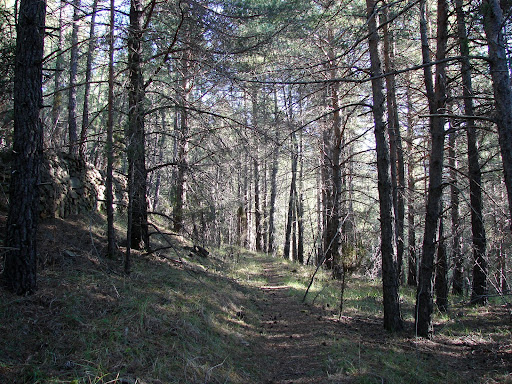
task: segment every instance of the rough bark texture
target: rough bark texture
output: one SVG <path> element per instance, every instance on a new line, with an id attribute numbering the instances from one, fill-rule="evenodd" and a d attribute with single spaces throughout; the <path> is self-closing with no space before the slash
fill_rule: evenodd
<path id="1" fill-rule="evenodd" d="M 512 220 L 512 91 L 509 72 L 507 64 L 507 53 L 502 30 L 504 23 L 503 14 L 499 0 L 483 0 L 481 7 L 484 18 L 484 29 L 487 37 L 491 75 L 492 79 L 496 110 L 495 119 L 498 129 L 498 134 L 503 166 L 505 183 L 506 184 L 509 206 L 509 220 Z M 484 265 L 481 265 L 482 271 L 479 275 L 479 279 L 483 279 Z M 512 231 L 512 224 L 510 227 Z"/>
<path id="2" fill-rule="evenodd" d="M 463 269 L 462 240 L 461 236 L 459 206 L 460 205 L 459 190 L 457 173 L 456 150 L 456 133 L 452 132 L 449 136 L 448 160 L 450 171 L 450 190 L 451 212 L 451 222 L 452 240 L 451 259 L 453 263 L 453 272 L 452 293 L 456 295 L 462 295 L 464 282 Z"/>
<path id="3" fill-rule="evenodd" d="M 85 160 L 87 146 L 86 142 L 87 136 L 87 131 L 89 128 L 89 99 L 90 95 L 92 71 L 93 57 L 93 53 L 96 46 L 95 28 L 96 22 L 96 16 L 98 4 L 98 0 L 94 0 L 92 6 L 88 48 L 86 62 L 86 69 L 84 89 L 84 97 L 82 117 L 82 125 L 80 135 L 80 139 L 79 154 L 82 159 Z"/>
<path id="4" fill-rule="evenodd" d="M 479 151 L 477 141 L 477 134 L 474 120 L 470 119 L 466 121 L 467 134 L 468 158 L 471 212 L 471 220 L 474 267 L 473 270 L 473 283 L 472 299 L 483 304 L 486 300 L 484 296 L 487 290 L 486 283 L 486 237 L 483 216 L 483 208 L 481 178 L 481 170 L 479 162 Z M 471 118 L 474 116 L 473 98 L 473 90 L 471 76 L 471 65 L 469 59 L 470 51 L 464 17 L 463 4 L 463 0 L 456 0 L 456 10 L 459 45 L 462 58 L 461 65 L 465 114 Z M 462 260 L 455 259 L 454 283 L 453 288 L 456 293 L 461 294 L 463 279 L 461 268 Z"/>
<path id="5" fill-rule="evenodd" d="M 447 312 L 448 308 L 448 278 L 447 274 L 448 270 L 447 253 L 444 235 L 444 224 L 442 216 L 440 219 L 437 251 L 435 284 L 436 304 L 440 312 Z"/>
<path id="6" fill-rule="evenodd" d="M 257 135 L 258 121 L 258 89 L 254 87 L 252 95 L 252 112 L 253 126 L 255 130 L 254 139 L 253 156 L 254 178 L 254 193 L 255 215 L 255 247 L 256 251 L 260 252 L 262 251 L 263 235 L 261 198 L 260 191 L 260 171 L 259 148 L 259 144 Z"/>
<path id="7" fill-rule="evenodd" d="M 292 230 L 294 226 L 294 214 L 296 203 L 295 199 L 296 197 L 296 188 L 297 168 L 297 164 L 298 156 L 295 150 L 295 145 L 293 145 L 291 155 L 291 163 L 292 177 L 290 185 L 290 189 L 288 209 L 286 225 L 285 232 L 285 241 L 283 251 L 283 257 L 286 259 L 292 259 L 294 255 L 290 250 Z M 292 133 L 292 142 L 296 142 L 295 134 L 296 133 Z"/>
<path id="8" fill-rule="evenodd" d="M 65 1 L 61 0 L 59 4 L 59 24 L 57 45 L 56 50 L 56 54 L 54 82 L 54 95 L 51 112 L 52 126 L 50 131 L 49 140 L 52 146 L 56 147 L 60 146 L 60 142 L 62 135 L 61 131 L 62 129 L 61 125 L 62 125 L 61 119 L 63 98 L 62 83 L 62 75 L 64 68 L 64 59 L 62 50 L 64 37 L 63 31 L 64 27 L 63 11 L 65 5 Z"/>
<path id="9" fill-rule="evenodd" d="M 297 236 L 297 260 L 299 264 L 304 264 L 304 227 L 303 216 L 304 212 L 303 201 L 303 193 L 302 195 L 303 187 L 303 153 L 302 130 L 299 133 L 298 160 L 298 167 L 299 165 L 297 188 L 296 195 L 297 193 L 296 200 Z"/>
<path id="10" fill-rule="evenodd" d="M 179 120 L 177 123 L 177 165 L 176 177 L 175 202 L 173 211 L 174 223 L 174 231 L 181 232 L 184 227 L 184 211 L 187 193 L 187 182 L 189 139 L 188 137 L 189 127 L 188 104 L 190 89 L 191 89 L 189 75 L 189 70 L 191 58 L 191 54 L 190 50 L 185 50 L 181 59 L 181 75 L 180 96 L 181 104 L 179 108 Z M 248 240 L 248 223 L 245 224 L 244 245 Z M 247 211 L 245 213 L 245 220 L 248 218 Z M 247 173 L 243 176 L 247 178 Z"/>
<path id="11" fill-rule="evenodd" d="M 14 130 L 9 210 L 7 224 L 5 266 L 5 275 L 9 289 L 20 295 L 34 292 L 37 287 L 37 257 L 36 240 L 39 199 L 38 187 L 39 173 L 42 156 L 42 148 L 43 132 L 39 114 L 42 103 L 42 65 L 46 3 L 40 0 L 21 0 L 17 30 L 14 93 Z"/>
<path id="12" fill-rule="evenodd" d="M 417 286 L 417 267 L 416 244 L 415 217 L 415 208 L 414 204 L 415 196 L 415 181 L 414 172 L 413 145 L 414 135 L 412 115 L 412 102 L 410 85 L 407 85 L 407 108 L 408 112 L 407 117 L 407 152 L 408 164 L 407 168 L 408 206 L 407 212 L 408 228 L 408 271 L 407 284 L 410 286 Z M 410 84 L 410 77 L 407 78 L 407 83 Z"/>
<path id="13" fill-rule="evenodd" d="M 144 85 L 141 64 L 141 56 L 142 50 L 141 45 L 143 32 L 142 27 L 142 20 L 143 8 L 140 0 L 131 0 L 130 23 L 128 43 L 128 64 L 130 84 L 129 93 L 129 105 L 127 138 L 128 143 L 129 209 L 132 217 L 129 241 L 132 248 L 137 249 L 149 248 L 149 240 L 147 218 L 146 183 L 147 175 L 145 163 L 145 150 L 144 109 L 143 105 L 144 95 Z"/>
<path id="14" fill-rule="evenodd" d="M 399 285 L 395 255 L 395 245 L 393 205 L 390 166 L 389 147 L 386 137 L 386 125 L 383 118 L 384 114 L 384 99 L 381 63 L 379 53 L 376 14 L 376 0 L 366 0 L 369 35 L 368 39 L 370 53 L 373 100 L 373 113 L 375 128 L 375 133 L 377 157 L 378 185 L 380 212 L 381 240 L 383 294 L 384 316 L 384 329 L 391 331 L 397 331 L 403 329 L 403 324 L 400 313 L 398 289 Z"/>
<path id="15" fill-rule="evenodd" d="M 430 124 L 431 145 L 429 167 L 429 179 L 424 236 L 417 291 L 416 310 L 416 333 L 420 336 L 429 338 L 432 334 L 433 292 L 434 260 L 436 249 L 436 236 L 441 210 L 443 161 L 444 157 L 444 140 L 445 136 L 444 127 L 445 120 L 439 116 L 431 116 Z M 427 97 L 434 100 L 428 104 L 432 104 L 434 114 L 445 114 L 446 98 L 446 83 L 445 64 L 441 62 L 446 54 L 448 6 L 446 0 L 438 0 L 437 20 L 438 20 L 436 61 L 440 62 L 436 66 L 436 79 L 434 96 L 430 93 L 428 84 L 427 87 Z M 426 84 L 430 83 L 427 72 L 424 80 Z"/>
<path id="16" fill-rule="evenodd" d="M 330 168 L 326 172 L 329 176 L 327 183 L 328 193 L 325 206 L 326 212 L 326 220 L 324 244 L 324 249 L 327 267 L 333 270 L 333 277 L 341 277 L 341 259 L 340 255 L 341 233 L 341 217 L 340 206 L 342 186 L 341 147 L 342 140 L 341 117 L 339 106 L 339 83 L 331 83 L 328 89 L 329 106 L 333 112 L 331 125 L 328 135 L 328 145 L 329 151 L 327 155 L 325 164 Z M 336 70 L 337 65 L 334 50 L 330 48 L 328 54 L 330 78 L 335 79 L 337 75 Z M 328 40 L 332 45 L 334 41 L 334 35 L 333 30 L 329 27 L 328 34 Z"/>
<path id="17" fill-rule="evenodd" d="M 107 257 L 114 257 L 116 249 L 116 244 L 114 224 L 113 189 L 113 137 L 114 93 L 114 45 L 115 17 L 114 0 L 110 0 L 110 12 L 109 55 L 108 82 L 109 86 L 108 91 L 108 117 L 107 126 L 106 149 L 107 166 L 106 179 L 106 191 L 107 231 Z"/>
<path id="18" fill-rule="evenodd" d="M 391 175 L 392 177 L 394 211 L 396 223 L 395 232 L 397 248 L 397 265 L 400 282 L 402 279 L 402 272 L 404 248 L 404 229 L 405 207 L 404 195 L 405 185 L 405 172 L 403 152 L 396 96 L 396 83 L 394 74 L 385 77 L 386 85 L 386 95 L 388 118 L 388 130 L 390 146 Z M 389 30 L 387 22 L 389 18 L 388 15 L 388 7 L 383 7 L 383 43 L 384 65 L 386 73 L 392 73 L 394 69 L 393 37 Z"/>
<path id="19" fill-rule="evenodd" d="M 70 58 L 69 79 L 68 100 L 68 123 L 69 153 L 76 156 L 78 153 L 78 146 L 77 126 L 76 115 L 77 93 L 76 79 L 78 67 L 78 29 L 80 1 L 78 0 L 73 0 L 73 16 Z"/>
<path id="20" fill-rule="evenodd" d="M 277 193 L 277 178 L 278 168 L 279 146 L 276 146 L 273 151 L 272 160 L 271 180 L 270 193 L 269 223 L 268 226 L 268 253 L 272 254 L 276 251 L 275 240 L 275 208 Z M 280 137 L 276 133 L 276 142 L 278 142 Z"/>

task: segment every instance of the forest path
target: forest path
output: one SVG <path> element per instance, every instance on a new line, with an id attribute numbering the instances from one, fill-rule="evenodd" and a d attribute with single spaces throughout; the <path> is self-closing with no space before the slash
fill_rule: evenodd
<path id="1" fill-rule="evenodd" d="M 283 270 L 275 263 L 270 262 L 263 265 L 264 274 L 269 284 L 259 288 L 263 291 L 264 299 L 261 306 L 262 316 L 261 322 L 263 339 L 263 351 L 261 352 L 267 364 L 261 368 L 266 370 L 264 384 L 285 384 L 325 383 L 329 382 L 326 364 L 328 360 L 329 348 L 339 331 L 339 324 L 327 319 L 319 308 L 301 303 L 299 298 L 290 295 L 288 286 L 284 285 L 284 279 Z"/>

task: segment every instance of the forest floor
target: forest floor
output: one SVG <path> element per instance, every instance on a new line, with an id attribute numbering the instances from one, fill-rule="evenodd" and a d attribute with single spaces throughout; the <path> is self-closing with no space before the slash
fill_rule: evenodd
<path id="1" fill-rule="evenodd" d="M 326 273 L 319 273 L 304 304 L 302 299 L 313 272 L 312 268 L 231 247 L 212 251 L 206 259 L 183 250 L 190 242 L 177 235 L 152 235 L 153 243 L 167 249 L 150 253 L 133 252 L 133 271 L 129 277 L 122 274 L 122 259 L 108 260 L 103 257 L 105 249 L 104 218 L 98 215 L 45 220 L 39 232 L 40 271 L 38 292 L 30 296 L 18 297 L 0 287 L 0 383 L 138 384 L 197 383 L 272 384 L 327 383 L 512 383 L 512 321 L 510 307 L 503 302 L 497 302 L 485 307 L 468 307 L 461 298 L 451 298 L 451 311 L 447 314 L 436 313 L 434 339 L 428 340 L 415 337 L 412 318 L 414 291 L 406 288 L 401 291 L 402 307 L 406 329 L 397 335 L 385 332 L 382 327 L 380 282 L 359 276 L 350 277 L 346 291 L 343 314 L 339 315 L 339 281 L 332 281 Z M 125 229 L 121 226 L 118 230 L 120 239 Z"/>

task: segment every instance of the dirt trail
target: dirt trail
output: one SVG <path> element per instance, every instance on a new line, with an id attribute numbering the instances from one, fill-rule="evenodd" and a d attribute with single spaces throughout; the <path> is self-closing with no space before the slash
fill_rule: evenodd
<path id="1" fill-rule="evenodd" d="M 259 306 L 262 314 L 261 325 L 262 344 L 260 356 L 256 356 L 264 373 L 263 384 L 330 384 L 355 382 L 364 377 L 376 382 L 399 382 L 418 382 L 415 369 L 421 366 L 442 367 L 444 372 L 457 372 L 457 382 L 499 382 L 482 379 L 492 368 L 499 372 L 512 372 L 512 357 L 509 339 L 496 335 L 497 341 L 471 341 L 471 336 L 452 337 L 437 333 L 434 341 L 413 337 L 412 323 L 407 330 L 399 334 L 384 332 L 380 318 L 355 315 L 342 317 L 338 320 L 333 311 L 313 305 L 302 304 L 300 299 L 289 294 L 290 287 L 285 286 L 283 273 L 287 273 L 278 263 L 267 262 L 262 266 L 269 285 L 261 287 L 264 298 Z M 497 331 L 492 327 L 504 325 L 506 330 L 510 328 L 497 311 L 495 315 L 488 315 L 475 325 L 468 318 L 468 326 L 474 329 L 486 329 Z M 359 354 L 352 363 L 358 369 L 350 374 L 340 367 L 340 356 L 354 359 L 354 348 Z M 385 362 L 395 367 L 385 373 L 380 372 Z M 412 363 L 401 361 L 402 355 L 406 356 Z M 388 379 L 382 375 L 398 375 Z M 495 310 L 504 312 L 502 308 L 496 306 Z"/>
<path id="2" fill-rule="evenodd" d="M 261 368 L 266 369 L 265 384 L 281 384 L 328 383 L 326 369 L 326 356 L 336 331 L 336 323 L 326 319 L 320 309 L 304 305 L 299 300 L 289 296 L 288 288 L 283 283 L 282 272 L 273 263 L 266 263 L 263 268 L 269 284 L 261 288 L 265 297 L 262 308 L 262 332 L 264 339 L 264 346 L 263 350 L 268 366 Z"/>

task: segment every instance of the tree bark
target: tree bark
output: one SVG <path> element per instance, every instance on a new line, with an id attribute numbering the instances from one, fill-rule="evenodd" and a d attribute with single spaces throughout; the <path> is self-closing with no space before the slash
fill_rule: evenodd
<path id="1" fill-rule="evenodd" d="M 436 236 L 441 210 L 443 161 L 444 157 L 444 140 L 445 136 L 444 127 L 445 119 L 435 114 L 444 114 L 446 109 L 446 77 L 445 68 L 446 64 L 441 61 L 445 58 L 447 39 L 448 5 L 446 0 L 438 0 L 437 19 L 437 29 L 436 72 L 435 94 L 431 94 L 429 75 L 425 72 L 425 82 L 427 86 L 427 97 L 433 101 L 429 102 L 433 116 L 430 120 L 431 145 L 429 167 L 429 181 L 426 212 L 424 236 L 418 283 L 416 305 L 416 334 L 423 337 L 431 337 L 433 330 L 432 325 L 434 260 L 436 248 Z M 428 52 L 424 52 L 424 58 L 428 59 Z M 428 49 L 428 45 L 422 45 L 422 49 Z M 422 32 L 422 41 L 427 38 Z M 424 18 L 424 7 L 421 16 Z"/>
<path id="2" fill-rule="evenodd" d="M 263 236 L 262 229 L 262 214 L 260 194 L 260 175 L 259 152 L 259 144 L 257 135 L 258 127 L 258 97 L 257 93 L 258 89 L 254 87 L 252 95 L 252 114 L 254 133 L 254 145 L 252 157 L 253 157 L 254 177 L 254 192 L 255 214 L 255 248 L 258 253 L 262 251 Z"/>
<path id="3" fill-rule="evenodd" d="M 457 174 L 456 147 L 456 133 L 452 132 L 449 136 L 448 160 L 450 171 L 450 190 L 451 212 L 451 221 L 452 241 L 451 258 L 454 264 L 453 271 L 452 293 L 456 295 L 462 295 L 464 282 L 463 271 L 462 241 L 461 236 L 459 206 L 460 204 L 458 180 Z"/>
<path id="4" fill-rule="evenodd" d="M 484 28 L 486 35 L 488 46 L 489 58 L 496 110 L 495 119 L 497 125 L 499 142 L 503 166 L 505 183 L 506 187 L 509 206 L 509 224 L 512 232 L 512 91 L 509 70 L 507 64 L 507 54 L 502 29 L 504 25 L 503 13 L 501 8 L 499 0 L 483 0 L 481 7 L 482 13 L 484 17 Z M 485 271 L 485 265 L 480 264 L 481 271 L 478 273 L 479 279 L 483 279 L 483 275 Z"/>
<path id="5" fill-rule="evenodd" d="M 130 10 L 130 23 L 128 43 L 128 63 L 130 88 L 129 89 L 129 105 L 127 139 L 128 144 L 129 204 L 129 213 L 131 217 L 130 236 L 128 240 L 133 249 L 149 249 L 149 239 L 147 219 L 147 203 L 146 199 L 147 187 L 147 173 L 145 163 L 145 138 L 144 121 L 145 113 L 143 104 L 144 96 L 144 84 L 141 65 L 142 46 L 141 45 L 143 32 L 142 25 L 143 6 L 141 0 L 132 0 Z"/>
<path id="6" fill-rule="evenodd" d="M 466 121 L 470 194 L 473 260 L 474 264 L 473 273 L 473 279 L 472 300 L 481 304 L 484 304 L 486 300 L 485 296 L 487 291 L 486 276 L 487 272 L 486 259 L 486 236 L 483 217 L 483 208 L 481 178 L 481 170 L 479 162 L 479 152 L 475 122 L 471 117 L 474 117 L 473 96 L 473 91 L 471 75 L 472 71 L 469 59 L 469 43 L 466 28 L 462 0 L 455 0 L 456 9 L 458 36 L 460 52 L 462 57 L 461 64 L 462 79 L 465 114 L 471 118 Z M 457 269 L 454 273 L 454 291 L 460 294 L 462 293 L 463 278 L 461 269 L 462 265 L 462 260 L 456 260 Z"/>
<path id="7" fill-rule="evenodd" d="M 278 144 L 273 147 L 272 160 L 271 181 L 270 192 L 270 203 L 269 214 L 268 237 L 268 252 L 274 255 L 276 251 L 275 236 L 275 209 L 277 193 L 277 178 L 278 168 L 279 148 Z M 277 127 L 279 123 L 277 101 L 277 92 L 278 91 L 274 90 L 274 102 L 275 116 L 274 120 Z M 279 126 L 276 130 L 276 134 L 275 141 L 277 144 L 279 141 Z"/>
<path id="8" fill-rule="evenodd" d="M 332 269 L 333 277 L 340 278 L 342 273 L 342 264 L 340 251 L 341 239 L 341 198 L 343 182 L 342 173 L 341 154 L 343 135 L 341 127 L 341 115 L 339 105 L 339 83 L 335 82 L 329 85 L 328 90 L 329 106 L 332 111 L 332 124 L 329 133 L 329 153 L 330 157 L 327 162 L 330 166 L 329 174 L 330 178 L 328 206 L 329 211 L 327 216 L 326 229 L 326 245 L 324 249 L 326 260 L 326 266 Z M 334 33 L 331 27 L 328 30 L 328 41 L 330 44 L 328 54 L 329 75 L 332 80 L 336 78 L 337 72 L 336 56 L 333 49 L 334 39 Z"/>
<path id="9" fill-rule="evenodd" d="M 175 200 L 173 212 L 174 222 L 174 230 L 179 233 L 184 229 L 184 212 L 187 196 L 187 175 L 188 169 L 189 131 L 188 101 L 191 88 L 189 76 L 189 68 L 191 64 L 191 52 L 186 48 L 181 59 L 181 76 L 180 93 L 179 97 L 181 101 L 179 108 L 179 116 L 177 137 L 177 168 L 176 177 Z"/>
<path id="10" fill-rule="evenodd" d="M 409 75 L 407 75 L 407 86 L 406 90 L 407 94 L 407 150 L 407 155 L 408 161 L 407 170 L 408 176 L 407 180 L 408 194 L 408 206 L 407 210 L 408 228 L 408 275 L 407 282 L 409 286 L 417 286 L 417 267 L 416 244 L 415 213 L 414 199 L 415 191 L 414 163 L 413 152 L 413 146 L 414 134 L 412 114 L 412 98 L 410 86 L 411 80 Z"/>
<path id="11" fill-rule="evenodd" d="M 442 215 L 439 220 L 437 255 L 435 274 L 435 284 L 436 304 L 439 311 L 444 313 L 448 311 L 448 284 L 447 273 L 448 267 L 446 246 L 444 236 L 444 221 Z"/>
<path id="12" fill-rule="evenodd" d="M 108 82 L 108 109 L 107 126 L 106 149 L 105 147 L 107 161 L 106 178 L 106 200 L 107 222 L 107 257 L 113 258 L 116 251 L 116 242 L 114 224 L 113 189 L 113 139 L 114 95 L 114 61 L 115 31 L 115 0 L 110 0 L 110 14 L 109 49 Z"/>
<path id="13" fill-rule="evenodd" d="M 405 172 L 403 150 L 401 137 L 397 103 L 396 98 L 396 83 L 394 74 L 385 77 L 386 84 L 388 120 L 388 128 L 390 147 L 391 175 L 393 188 L 393 197 L 394 211 L 396 223 L 395 232 L 397 248 L 397 265 L 400 282 L 402 277 L 404 246 L 404 232 L 405 210 L 404 192 L 405 188 Z M 383 6 L 383 41 L 384 65 L 386 73 L 392 73 L 394 70 L 393 38 L 388 28 L 388 6 Z"/>
<path id="14" fill-rule="evenodd" d="M 296 204 L 297 238 L 297 260 L 299 264 L 304 264 L 304 226 L 303 217 L 304 213 L 303 192 L 303 135 L 302 130 L 299 132 L 298 155 L 298 165 L 299 169 L 298 172 L 298 186 L 296 192 Z"/>
<path id="15" fill-rule="evenodd" d="M 14 92 L 14 129 L 11 176 L 9 195 L 9 209 L 7 223 L 5 266 L 5 275 L 9 289 L 20 295 L 32 293 L 37 289 L 37 251 L 36 242 L 39 200 L 38 182 L 43 146 L 43 129 L 39 114 L 42 103 L 42 62 L 44 47 L 46 4 L 43 0 L 21 0 L 17 28 Z"/>
<path id="16" fill-rule="evenodd" d="M 77 127 L 76 114 L 77 92 L 76 80 L 78 67 L 78 44 L 79 16 L 80 0 L 73 0 L 73 17 L 71 41 L 69 82 L 68 99 L 68 125 L 69 153 L 75 157 L 78 153 L 78 144 Z"/>
<path id="17" fill-rule="evenodd" d="M 57 147 L 61 145 L 62 133 L 62 123 L 61 121 L 63 97 L 62 84 L 62 74 L 64 70 L 63 44 L 64 36 L 63 32 L 64 28 L 63 12 L 65 4 L 65 0 L 61 0 L 59 8 L 59 23 L 57 47 L 56 49 L 57 53 L 55 66 L 54 89 L 54 95 L 51 112 L 52 128 L 50 138 L 50 142 L 53 147 Z"/>
<path id="18" fill-rule="evenodd" d="M 88 48 L 86 62 L 84 92 L 84 97 L 82 117 L 82 125 L 80 135 L 79 157 L 85 161 L 86 157 L 86 152 L 87 146 L 86 142 L 87 136 L 87 131 L 89 128 L 89 103 L 91 84 L 93 57 L 93 53 L 96 46 L 95 28 L 96 22 L 96 16 L 98 5 L 98 0 L 94 0 L 92 6 L 90 26 Z"/>
<path id="19" fill-rule="evenodd" d="M 296 189 L 297 167 L 297 159 L 298 155 L 295 149 L 295 144 L 296 140 L 295 133 L 292 132 L 291 138 L 292 142 L 291 153 L 291 167 L 292 177 L 290 185 L 290 189 L 288 209 L 286 225 L 285 234 L 285 241 L 283 251 L 283 258 L 290 260 L 294 257 L 293 252 L 290 252 L 292 230 L 294 225 L 294 214 L 296 203 L 295 199 L 296 197 Z"/>
<path id="20" fill-rule="evenodd" d="M 386 139 L 386 125 L 384 121 L 384 99 L 381 62 L 379 55 L 379 38 L 377 33 L 376 0 L 366 0 L 369 35 L 368 40 L 370 53 L 373 101 L 373 111 L 377 157 L 378 184 L 380 215 L 382 270 L 384 317 L 384 329 L 391 331 L 398 331 L 403 329 L 403 323 L 401 318 L 398 291 L 399 285 L 395 255 L 395 242 L 394 227 L 395 221 L 393 211 L 392 184 L 391 179 L 389 145 Z"/>

